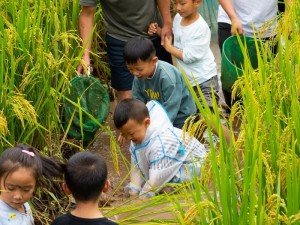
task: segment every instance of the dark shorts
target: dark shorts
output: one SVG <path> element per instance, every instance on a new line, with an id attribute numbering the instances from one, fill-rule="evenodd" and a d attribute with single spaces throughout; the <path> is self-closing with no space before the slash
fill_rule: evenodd
<path id="1" fill-rule="evenodd" d="M 129 72 L 126 65 L 124 61 L 123 50 L 126 43 L 126 42 L 116 39 L 108 35 L 106 35 L 106 39 L 107 51 L 108 60 L 111 72 L 111 86 L 115 89 L 119 91 L 126 91 L 131 90 L 134 76 Z"/>
<path id="2" fill-rule="evenodd" d="M 218 79 L 217 75 L 215 76 L 214 76 L 208 80 L 200 84 L 199 86 L 204 96 L 207 103 L 210 108 L 213 108 L 212 99 L 213 94 L 212 94 L 213 92 L 217 102 L 218 105 L 219 99 L 218 91 L 219 89 Z M 193 88 L 202 106 L 204 106 L 202 99 L 199 92 L 198 91 L 197 86 L 194 86 Z M 213 91 L 211 88 L 212 85 Z"/>
<path id="3" fill-rule="evenodd" d="M 110 66 L 111 72 L 111 85 L 115 90 L 122 91 L 127 91 L 132 89 L 132 85 L 134 76 L 130 73 L 124 61 L 123 52 L 126 42 L 119 40 L 108 35 L 106 35 L 106 40 L 108 61 Z M 172 59 L 170 54 L 161 46 L 160 42 L 160 38 L 157 38 L 152 41 L 156 49 L 156 54 L 159 59 L 168 62 L 172 64 Z"/>

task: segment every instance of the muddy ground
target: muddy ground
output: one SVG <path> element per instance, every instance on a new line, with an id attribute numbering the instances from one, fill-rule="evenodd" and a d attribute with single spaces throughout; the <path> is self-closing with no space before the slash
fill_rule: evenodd
<path id="1" fill-rule="evenodd" d="M 97 134 L 97 138 L 93 145 L 91 146 L 89 150 L 96 152 L 107 162 L 108 170 L 108 177 L 111 183 L 111 187 L 109 192 L 104 196 L 104 202 L 108 201 L 108 205 L 114 205 L 128 198 L 124 194 L 123 189 L 125 185 L 129 182 L 129 178 L 123 180 L 129 173 L 129 164 L 130 160 L 129 145 L 128 141 L 120 146 L 120 150 L 125 157 L 125 161 L 118 153 L 118 166 L 114 166 L 113 157 L 111 153 L 110 144 L 110 137 L 108 133 L 99 131 Z M 110 127 L 115 137 L 119 136 L 119 132 L 114 126 L 112 117 L 116 104 L 113 100 L 110 105 L 110 112 L 107 120 L 105 125 Z"/>

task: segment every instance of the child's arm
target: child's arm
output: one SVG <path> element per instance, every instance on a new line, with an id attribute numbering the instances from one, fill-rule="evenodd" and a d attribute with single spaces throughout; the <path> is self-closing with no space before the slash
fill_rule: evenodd
<path id="1" fill-rule="evenodd" d="M 141 172 L 138 168 L 136 164 L 136 162 L 133 157 L 132 155 L 131 157 L 131 165 L 130 178 L 130 182 L 125 188 L 125 192 L 131 196 L 134 196 L 139 194 L 143 185 L 144 185 L 145 181 L 144 177 L 142 176 Z"/>
<path id="2" fill-rule="evenodd" d="M 187 64 L 193 63 L 197 61 L 199 62 L 209 54 L 210 44 L 210 35 L 211 37 L 210 31 L 208 26 L 205 26 L 201 31 L 197 30 L 193 33 L 191 33 L 184 45 L 184 49 L 180 50 L 174 47 L 170 41 L 168 41 L 167 46 L 164 46 L 168 52 L 170 52 L 173 56 Z M 165 43 L 166 44 L 167 40 Z"/>
<path id="3" fill-rule="evenodd" d="M 151 23 L 148 28 L 148 34 L 151 35 L 158 34 L 156 35 L 161 36 L 161 29 L 158 25 L 157 23 Z"/>
<path id="4" fill-rule="evenodd" d="M 172 159 L 168 157 L 165 157 L 151 164 L 149 171 L 149 179 L 142 188 L 140 192 L 140 198 L 142 199 L 150 197 L 155 195 L 155 192 L 159 191 L 163 186 L 171 181 L 177 174 L 181 166 L 182 166 L 182 162 Z"/>
<path id="5" fill-rule="evenodd" d="M 182 51 L 174 47 L 172 43 L 172 39 L 168 37 L 165 37 L 164 45 L 163 46 L 166 50 L 168 52 L 172 55 L 178 59 L 183 60 L 183 55 Z"/>

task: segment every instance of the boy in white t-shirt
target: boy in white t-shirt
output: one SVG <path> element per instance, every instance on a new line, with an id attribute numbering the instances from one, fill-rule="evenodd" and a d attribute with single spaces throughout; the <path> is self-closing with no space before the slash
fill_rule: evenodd
<path id="1" fill-rule="evenodd" d="M 213 92 L 218 103 L 219 98 L 218 93 L 219 87 L 217 73 L 217 67 L 214 56 L 210 48 L 211 32 L 208 25 L 198 12 L 198 8 L 203 0 L 174 0 L 174 6 L 177 13 L 174 18 L 173 24 L 174 42 L 173 46 L 171 38 L 165 38 L 164 47 L 168 52 L 176 58 L 177 65 L 187 76 L 200 102 L 202 103 L 202 98 L 201 98 L 196 85 L 198 84 L 204 96 L 209 107 L 212 109 L 212 100 Z M 161 30 L 155 22 L 149 25 L 148 34 L 156 34 L 160 35 Z M 228 145 L 230 142 L 229 134 L 226 127 L 223 127 L 223 131 Z M 213 130 L 216 135 L 217 133 L 214 128 Z"/>
<path id="2" fill-rule="evenodd" d="M 172 45 L 172 40 L 166 37 L 164 45 L 165 49 L 176 58 L 178 68 L 183 70 L 197 94 L 201 103 L 201 98 L 197 90 L 196 84 L 199 84 L 209 106 L 212 107 L 212 98 L 211 85 L 212 85 L 217 102 L 218 100 L 218 88 L 217 67 L 214 56 L 210 48 L 211 31 L 205 21 L 198 12 L 198 8 L 203 0 L 175 0 L 174 5 L 177 13 L 174 18 L 173 25 L 174 41 L 174 45 Z M 160 34 L 160 29 L 155 22 L 149 25 L 148 34 Z"/>

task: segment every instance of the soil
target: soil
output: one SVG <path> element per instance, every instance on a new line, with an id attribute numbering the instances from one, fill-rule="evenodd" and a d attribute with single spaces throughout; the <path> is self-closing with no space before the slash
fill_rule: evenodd
<path id="1" fill-rule="evenodd" d="M 117 154 L 118 160 L 118 166 L 115 167 L 113 157 L 111 153 L 110 141 L 110 137 L 108 133 L 99 131 L 97 134 L 97 138 L 93 145 L 88 149 L 95 152 L 96 152 L 106 161 L 108 168 L 108 179 L 110 180 L 111 186 L 110 191 L 103 196 L 103 203 L 107 206 L 118 204 L 118 202 L 122 202 L 128 198 L 124 193 L 123 189 L 129 181 L 129 177 L 124 180 L 129 173 L 130 152 L 129 151 L 129 143 L 128 141 L 120 146 L 120 150 L 122 154 L 125 158 L 125 161 L 121 156 L 121 154 Z M 117 102 L 114 101 L 110 103 L 110 112 L 105 124 L 105 126 L 109 126 L 116 139 L 119 135 L 119 131 L 114 127 L 113 120 L 112 116 Z"/>

